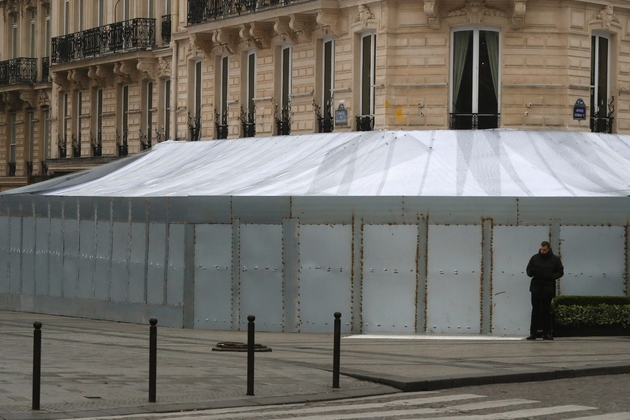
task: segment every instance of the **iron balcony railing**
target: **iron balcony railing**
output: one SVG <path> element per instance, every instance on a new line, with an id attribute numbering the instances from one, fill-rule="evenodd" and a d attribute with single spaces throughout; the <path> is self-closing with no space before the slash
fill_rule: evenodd
<path id="1" fill-rule="evenodd" d="M 605 133 L 612 134 L 613 123 L 614 117 L 600 117 L 594 116 L 590 118 L 590 126 L 591 132 L 600 133 Z"/>
<path id="2" fill-rule="evenodd" d="M 97 134 L 96 138 L 92 138 L 91 141 L 92 156 L 97 157 L 103 156 L 102 155 L 102 133 L 99 131 Z"/>
<path id="3" fill-rule="evenodd" d="M 32 84 L 37 82 L 37 58 L 15 58 L 10 60 L 0 61 L 0 86 L 6 85 L 27 84 Z"/>
<path id="4" fill-rule="evenodd" d="M 241 109 L 241 113 L 240 118 L 242 125 L 243 134 L 241 135 L 245 138 L 251 137 L 255 137 L 256 133 L 256 126 L 255 105 L 250 112 L 246 112 L 242 106 Z"/>
<path id="5" fill-rule="evenodd" d="M 171 15 L 170 14 L 162 16 L 161 30 L 161 34 L 162 40 L 164 44 L 170 44 L 171 40 Z"/>
<path id="6" fill-rule="evenodd" d="M 52 64 L 58 64 L 100 56 L 109 53 L 121 52 L 156 48 L 155 29 L 156 20 L 152 18 L 136 18 L 130 20 L 113 23 L 83 31 L 52 38 Z"/>
<path id="7" fill-rule="evenodd" d="M 9 162 L 8 165 L 9 167 L 8 176 L 10 176 L 12 177 L 16 175 L 16 163 L 14 162 Z"/>
<path id="8" fill-rule="evenodd" d="M 279 114 L 277 112 L 277 105 L 276 108 L 276 117 L 277 135 L 291 135 L 291 122 L 290 118 L 291 112 L 290 105 L 282 107 L 282 108 Z"/>
<path id="9" fill-rule="evenodd" d="M 318 125 L 319 133 L 328 133 L 333 132 L 334 128 L 334 121 L 332 115 L 330 102 L 326 103 L 323 116 L 321 107 L 314 102 L 313 104 L 315 113 L 318 121 Z"/>
<path id="10" fill-rule="evenodd" d="M 306 0 L 188 0 L 188 24 L 191 25 L 203 23 L 212 20 L 237 16 L 247 13 L 254 13 L 258 11 L 275 7 L 288 6 L 292 4 L 305 1 Z"/>
<path id="11" fill-rule="evenodd" d="M 27 161 L 26 164 L 26 172 L 28 176 L 33 175 L 33 162 L 31 161 Z"/>
<path id="12" fill-rule="evenodd" d="M 127 156 L 128 154 L 128 134 L 127 132 L 123 132 L 121 137 L 121 135 L 117 133 L 117 137 L 118 139 L 117 144 L 118 152 L 118 156 Z"/>
<path id="13" fill-rule="evenodd" d="M 499 128 L 500 117 L 500 113 L 492 114 L 468 113 L 450 113 L 450 129 L 455 130 L 466 130 L 489 129 Z"/>
<path id="14" fill-rule="evenodd" d="M 227 109 L 220 113 L 215 109 L 215 124 L 217 132 L 217 139 L 228 139 L 228 111 Z M 193 140 L 198 140 L 198 138 L 193 138 Z"/>
<path id="15" fill-rule="evenodd" d="M 373 131 L 374 129 L 374 116 L 372 115 L 363 115 L 359 116 L 356 116 L 356 123 L 357 131 Z"/>

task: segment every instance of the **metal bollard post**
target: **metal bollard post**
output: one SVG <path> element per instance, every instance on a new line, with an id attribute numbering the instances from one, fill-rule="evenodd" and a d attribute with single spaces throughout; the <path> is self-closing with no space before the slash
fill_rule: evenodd
<path id="1" fill-rule="evenodd" d="M 341 312 L 334 312 L 334 338 L 333 361 L 333 388 L 339 388 L 340 364 L 340 346 L 341 324 Z"/>
<path id="2" fill-rule="evenodd" d="M 156 325 L 158 321 L 156 318 L 152 318 L 149 320 L 150 324 L 150 349 L 149 362 L 149 402 L 156 402 L 156 389 L 157 367 L 157 329 Z"/>
<path id="3" fill-rule="evenodd" d="M 42 323 L 38 321 L 33 324 L 35 329 L 34 332 L 33 361 L 33 373 L 32 396 L 32 410 L 40 410 L 40 395 L 41 373 L 41 331 Z"/>
<path id="4" fill-rule="evenodd" d="M 254 395 L 254 365 L 255 331 L 255 316 L 250 315 L 247 317 L 248 321 L 248 332 L 247 355 L 247 395 Z"/>

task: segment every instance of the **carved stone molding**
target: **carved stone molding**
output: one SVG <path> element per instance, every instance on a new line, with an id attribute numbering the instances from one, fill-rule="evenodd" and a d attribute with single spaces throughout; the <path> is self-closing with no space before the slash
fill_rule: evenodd
<path id="1" fill-rule="evenodd" d="M 17 91 L 10 91 L 8 92 L 3 92 L 0 97 L 0 103 L 3 107 L 5 111 L 10 112 L 18 111 L 21 106 L 21 102 Z"/>
<path id="2" fill-rule="evenodd" d="M 427 18 L 429 26 L 433 29 L 441 29 L 441 23 L 440 18 L 438 0 L 424 0 L 424 12 Z"/>
<path id="3" fill-rule="evenodd" d="M 612 27 L 610 25 L 617 24 L 614 26 L 620 26 L 620 21 L 614 12 L 613 6 L 609 5 L 598 12 L 594 17 L 597 20 L 601 22 L 603 27 L 608 28 Z"/>
<path id="4" fill-rule="evenodd" d="M 322 29 L 324 33 L 330 35 L 339 36 L 341 33 L 340 17 L 337 11 L 323 11 L 318 13 L 316 20 L 318 27 Z"/>
<path id="5" fill-rule="evenodd" d="M 122 84 L 137 83 L 138 79 L 138 72 L 136 67 L 131 62 L 125 61 L 120 61 L 115 63 L 113 68 L 113 72 L 115 76 L 115 84 Z"/>
<path id="6" fill-rule="evenodd" d="M 273 36 L 273 25 L 268 23 L 256 22 L 252 22 L 249 31 L 251 36 L 259 49 L 266 49 L 270 47 L 271 43 L 271 39 Z"/>
<path id="7" fill-rule="evenodd" d="M 39 94 L 38 103 L 40 107 L 49 107 L 50 105 L 50 100 L 49 96 L 46 91 L 42 89 L 42 90 L 39 91 Z"/>
<path id="8" fill-rule="evenodd" d="M 171 77 L 171 61 L 168 59 L 163 58 L 165 57 L 160 57 L 158 60 L 158 66 L 157 73 L 158 77 L 162 78 Z"/>
<path id="9" fill-rule="evenodd" d="M 513 0 L 513 11 L 511 21 L 511 25 L 513 29 L 521 29 L 523 25 L 526 11 L 526 0 Z"/>
<path id="10" fill-rule="evenodd" d="M 158 76 L 158 59 L 139 59 L 137 63 L 136 67 L 138 71 L 138 78 L 141 80 L 156 80 Z"/>
<path id="11" fill-rule="evenodd" d="M 19 97 L 22 102 L 29 108 L 35 108 L 37 104 L 36 105 L 36 100 L 37 98 L 35 94 L 35 91 L 31 89 L 27 89 L 29 90 L 20 90 L 19 93 Z"/>
<path id="12" fill-rule="evenodd" d="M 214 45 L 212 40 L 213 36 L 212 34 L 204 33 L 194 33 L 189 36 L 189 45 L 192 55 L 199 55 L 200 52 L 208 57 L 212 56 L 212 50 Z"/>
<path id="13" fill-rule="evenodd" d="M 316 22 L 314 18 L 310 16 L 290 15 L 289 28 L 298 36 L 298 41 L 302 41 L 311 42 L 313 32 L 316 26 Z"/>
<path id="14" fill-rule="evenodd" d="M 354 20 L 355 24 L 357 22 L 367 23 L 367 21 L 375 19 L 374 15 L 366 5 L 362 4 L 361 4 L 359 5 L 358 6 L 358 12 L 355 17 Z"/>
<path id="15" fill-rule="evenodd" d="M 67 78 L 70 83 L 70 88 L 73 90 L 86 90 L 89 86 L 89 80 L 88 76 L 84 70 L 76 69 L 70 69 L 67 74 Z"/>
<path id="16" fill-rule="evenodd" d="M 36 0 L 24 0 L 24 9 L 28 11 L 32 10 L 36 10 L 38 1 Z"/>
<path id="17" fill-rule="evenodd" d="M 297 38 L 295 34 L 291 29 L 289 25 L 290 23 L 290 18 L 282 16 L 283 17 L 277 17 L 274 24 L 274 31 L 277 36 L 279 36 L 282 42 L 287 42 L 292 41 L 290 42 L 297 43 Z"/>
<path id="18" fill-rule="evenodd" d="M 466 5 L 462 8 L 449 12 L 447 16 L 450 17 L 466 16 L 471 24 L 478 24 L 482 22 L 486 16 L 493 16 L 506 17 L 505 12 L 495 9 L 486 7 L 485 0 L 466 0 Z"/>
<path id="19" fill-rule="evenodd" d="M 53 82 L 57 86 L 60 91 L 69 91 L 70 89 L 70 85 L 67 77 L 67 73 L 65 72 L 52 72 L 51 74 L 51 78 Z"/>
<path id="20" fill-rule="evenodd" d="M 214 47 L 222 53 L 226 54 L 233 54 L 236 52 L 237 48 L 240 38 L 237 30 L 233 29 L 218 29 L 213 31 L 212 36 L 212 40 Z"/>
<path id="21" fill-rule="evenodd" d="M 99 87 L 101 88 L 109 86 L 113 84 L 111 80 L 111 74 L 107 67 L 100 65 L 95 66 L 91 66 L 88 70 L 88 76 L 90 80 L 90 87 Z"/>

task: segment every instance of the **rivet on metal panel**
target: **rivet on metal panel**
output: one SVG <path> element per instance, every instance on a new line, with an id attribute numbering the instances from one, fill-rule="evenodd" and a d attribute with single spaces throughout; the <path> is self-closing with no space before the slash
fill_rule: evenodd
<path id="1" fill-rule="evenodd" d="M 444 273 L 444 271 L 443 270 L 439 270 L 439 274 L 443 275 Z"/>
<path id="2" fill-rule="evenodd" d="M 454 275 L 458 275 L 458 270 L 454 270 Z"/>
<path id="3" fill-rule="evenodd" d="M 371 267 L 369 271 L 372 273 L 374 272 L 374 269 L 372 268 Z"/>

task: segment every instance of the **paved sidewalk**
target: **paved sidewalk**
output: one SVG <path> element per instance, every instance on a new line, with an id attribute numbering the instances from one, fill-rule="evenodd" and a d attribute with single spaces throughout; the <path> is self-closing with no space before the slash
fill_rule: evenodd
<path id="1" fill-rule="evenodd" d="M 255 396 L 246 396 L 246 353 L 214 352 L 210 348 L 223 341 L 246 341 L 246 332 L 229 332 L 177 329 L 158 326 L 158 358 L 157 403 L 148 403 L 148 348 L 149 326 L 25 313 L 0 312 L 0 420 L 79 418 L 116 415 L 329 400 L 407 391 L 429 390 L 480 384 L 543 380 L 592 375 L 630 373 L 630 337 L 562 338 L 551 341 L 532 341 L 478 337 L 458 340 L 423 336 L 345 336 L 342 341 L 340 389 L 332 389 L 332 334 L 285 334 L 256 332 L 256 342 L 272 348 L 271 353 L 256 353 Z M 36 320 L 42 322 L 42 365 L 41 410 L 31 411 L 33 324 Z"/>

